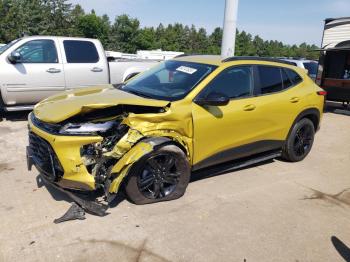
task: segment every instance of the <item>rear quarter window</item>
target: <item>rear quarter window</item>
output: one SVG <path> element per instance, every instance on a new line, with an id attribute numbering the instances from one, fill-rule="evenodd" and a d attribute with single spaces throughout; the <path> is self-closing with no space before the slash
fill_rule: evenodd
<path id="1" fill-rule="evenodd" d="M 293 83 L 293 85 L 300 84 L 298 83 L 302 82 L 302 79 L 299 74 L 294 71 L 295 70 L 284 68 L 285 71 Z"/>
<path id="2" fill-rule="evenodd" d="M 69 40 L 64 40 L 63 43 L 66 55 L 67 63 L 97 63 L 99 60 L 99 56 L 96 47 L 94 43 L 89 41 Z"/>

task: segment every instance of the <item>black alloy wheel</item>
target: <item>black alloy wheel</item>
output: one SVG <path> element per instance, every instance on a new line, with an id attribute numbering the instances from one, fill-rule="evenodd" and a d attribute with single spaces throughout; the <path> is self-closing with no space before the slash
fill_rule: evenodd
<path id="1" fill-rule="evenodd" d="M 296 133 L 294 141 L 294 151 L 295 155 L 299 157 L 303 157 L 304 156 L 307 151 L 307 153 L 309 152 L 312 145 L 314 133 L 312 126 L 308 125 L 304 125 L 299 128 Z"/>
<path id="2" fill-rule="evenodd" d="M 288 161 L 293 162 L 297 162 L 302 160 L 308 155 L 311 150 L 314 141 L 315 129 L 314 123 L 308 118 L 303 118 L 293 125 L 293 126 L 282 150 L 282 158 Z"/>
<path id="3" fill-rule="evenodd" d="M 175 189 L 179 181 L 181 175 L 176 165 L 176 159 L 174 154 L 168 153 L 163 153 L 151 157 L 145 162 L 144 169 L 140 173 L 138 177 L 138 183 L 139 191 L 146 197 L 150 199 L 157 199 L 165 197 L 171 194 Z"/>
<path id="4" fill-rule="evenodd" d="M 190 179 L 191 169 L 187 156 L 184 151 L 174 144 L 167 144 L 159 146 L 152 152 L 144 156 L 140 160 L 133 164 L 127 177 L 124 184 L 124 187 L 127 198 L 132 202 L 136 204 L 148 204 L 163 201 L 167 201 L 177 199 L 184 195 L 185 192 Z"/>

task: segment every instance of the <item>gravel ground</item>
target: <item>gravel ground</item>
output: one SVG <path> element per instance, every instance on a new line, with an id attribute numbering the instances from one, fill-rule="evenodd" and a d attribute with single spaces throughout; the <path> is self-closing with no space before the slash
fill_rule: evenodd
<path id="1" fill-rule="evenodd" d="M 190 184 L 184 197 L 175 201 L 143 206 L 137 206 L 122 200 L 114 203 L 114 207 L 109 209 L 109 215 L 101 218 L 89 215 L 82 221 L 71 221 L 56 225 L 52 221 L 64 214 L 70 206 L 69 199 L 50 187 L 38 187 L 36 180 L 38 173 L 35 169 L 30 172 L 26 170 L 25 149 L 27 142 L 26 117 L 24 113 L 7 115 L 7 119 L 0 122 L 0 182 L 2 186 L 0 193 L 0 261 L 184 261 L 339 261 L 350 260 L 350 114 L 333 107 L 324 116 L 321 129 L 317 134 L 313 150 L 302 163 L 288 163 L 276 160 L 222 175 L 198 180 Z"/>

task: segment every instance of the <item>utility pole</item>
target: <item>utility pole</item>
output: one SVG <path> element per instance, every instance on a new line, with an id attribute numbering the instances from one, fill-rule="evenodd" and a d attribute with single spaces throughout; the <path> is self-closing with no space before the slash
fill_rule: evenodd
<path id="1" fill-rule="evenodd" d="M 223 30 L 223 37 L 222 42 L 221 55 L 222 59 L 224 59 L 228 57 L 234 56 L 235 48 L 236 28 L 238 9 L 238 4 L 239 0 L 226 0 L 225 7 L 225 12 Z"/>

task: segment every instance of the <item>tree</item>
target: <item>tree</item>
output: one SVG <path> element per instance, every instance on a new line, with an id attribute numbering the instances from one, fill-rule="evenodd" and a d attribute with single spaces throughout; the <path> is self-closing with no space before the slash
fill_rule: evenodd
<path id="1" fill-rule="evenodd" d="M 132 53 L 139 49 L 160 49 L 174 51 L 182 51 L 191 54 L 220 54 L 223 30 L 217 27 L 209 36 L 204 28 L 197 29 L 193 24 L 191 27 L 178 23 L 166 25 L 160 24 L 157 28 L 149 27 L 140 28 L 140 23 L 138 19 L 123 15 L 117 16 L 112 25 L 107 15 L 99 16 L 93 10 L 87 15 L 79 4 L 74 6 L 67 0 L 0 0 L 0 42 L 9 42 L 24 35 L 52 35 L 77 36 L 93 38 L 98 38 L 106 49 Z M 236 40 L 236 55 L 244 56 L 297 57 L 304 57 L 317 60 L 318 52 L 313 51 L 318 47 L 304 43 L 298 45 L 286 45 L 279 41 L 265 41 L 258 36 L 253 36 L 245 31 L 239 32 L 237 29 Z"/>
<path id="2" fill-rule="evenodd" d="M 44 1 L 40 1 L 44 4 L 44 11 L 46 15 L 45 18 L 47 27 L 47 34 L 63 36 L 67 35 L 69 36 L 74 35 L 74 27 L 71 26 L 73 21 L 72 20 L 72 4 L 68 3 L 67 4 L 67 0 L 48 0 Z"/>
<path id="3" fill-rule="evenodd" d="M 215 28 L 213 32 L 209 37 L 208 41 L 209 43 L 207 51 L 212 54 L 220 54 L 221 52 L 221 46 L 223 34 L 223 30 L 221 28 L 217 27 L 218 28 Z"/>
<path id="4" fill-rule="evenodd" d="M 81 15 L 76 19 L 78 19 L 77 24 L 77 29 L 80 35 L 89 38 L 96 38 L 100 40 L 104 45 L 108 45 L 109 27 L 109 21 L 106 21 L 102 18 L 98 16 L 93 12 L 89 13 L 91 14 Z"/>
<path id="5" fill-rule="evenodd" d="M 155 49 L 157 48 L 156 41 L 156 32 L 153 27 L 149 27 L 148 29 L 147 27 L 142 29 L 141 28 L 136 38 L 136 48 L 139 50 L 148 50 Z"/>
<path id="6" fill-rule="evenodd" d="M 236 55 L 241 56 L 255 56 L 257 52 L 257 51 L 254 46 L 253 43 L 251 34 L 248 33 L 248 35 L 245 31 L 239 32 L 237 30 L 236 41 L 236 49 L 235 51 Z"/>
<path id="7" fill-rule="evenodd" d="M 266 56 L 266 46 L 264 40 L 257 35 L 258 36 L 255 36 L 252 42 L 253 45 L 256 51 L 257 52 L 255 52 L 257 56 Z"/>
<path id="8" fill-rule="evenodd" d="M 115 21 L 111 29 L 111 39 L 112 41 L 111 46 L 116 50 L 123 52 L 128 52 L 132 53 L 136 52 L 137 39 L 138 37 L 140 23 L 138 19 L 131 18 L 126 14 L 116 17 Z"/>

